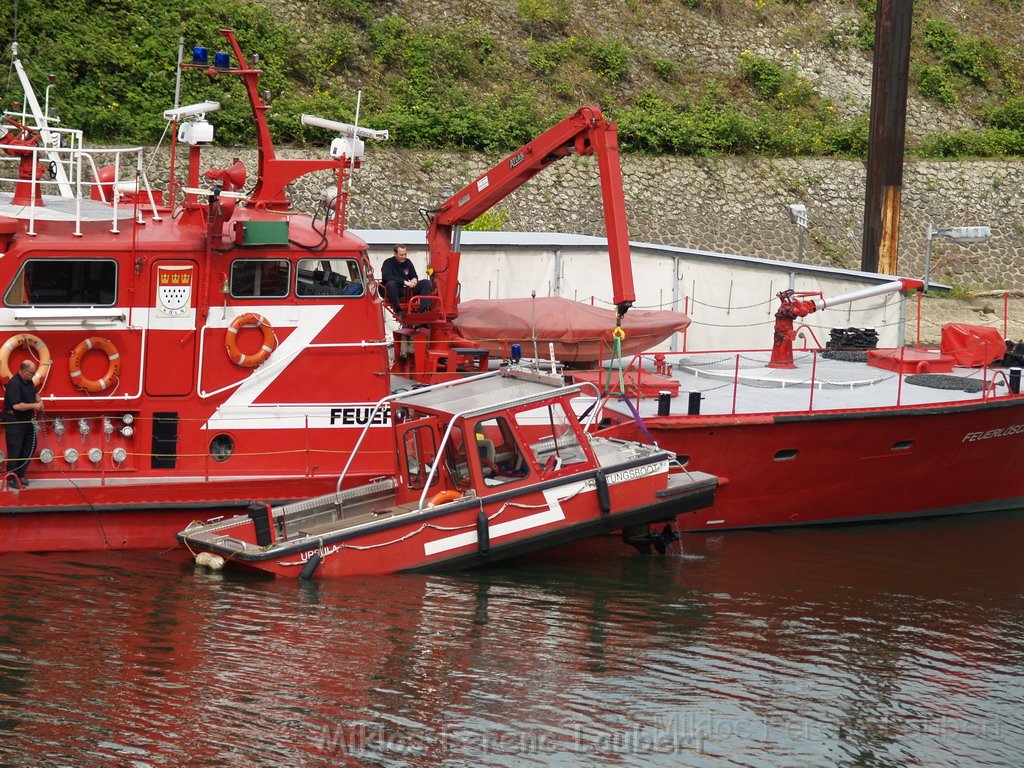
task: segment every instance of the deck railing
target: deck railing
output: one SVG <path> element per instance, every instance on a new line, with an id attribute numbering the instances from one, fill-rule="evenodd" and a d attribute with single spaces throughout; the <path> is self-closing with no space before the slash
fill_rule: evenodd
<path id="1" fill-rule="evenodd" d="M 754 412 L 741 409 L 741 387 L 745 386 L 742 375 L 742 361 L 752 355 L 762 355 L 766 364 L 772 351 L 765 349 L 753 350 L 706 350 L 699 352 L 648 352 L 635 354 L 623 367 L 623 371 L 654 373 L 671 376 L 674 368 L 678 368 L 679 361 L 709 355 L 723 355 L 716 362 L 721 363 L 716 378 L 722 381 L 721 387 L 731 387 L 731 403 L 726 413 L 718 412 L 714 415 L 736 415 Z M 806 354 L 811 358 L 798 362 L 798 368 L 809 369 L 809 379 L 788 383 L 781 380 L 772 384 L 785 388 L 807 388 L 808 394 L 805 412 L 813 412 L 815 408 L 815 393 L 831 385 L 829 381 L 819 379 L 819 359 L 820 349 L 806 349 Z M 978 397 L 983 402 L 998 398 L 1020 395 L 1011 391 L 1009 374 L 1002 369 L 985 365 L 977 368 L 974 378 L 980 380 L 981 388 Z M 903 386 L 906 373 L 893 371 L 890 375 L 896 379 L 895 401 L 889 403 L 879 402 L 876 407 L 900 407 L 905 405 Z M 631 390 L 628 382 L 626 394 L 639 412 L 642 399 L 641 386 Z M 733 375 L 727 378 L 721 374 L 728 363 Z M 938 348 L 929 348 L 925 351 L 940 352 Z M 878 368 L 872 369 L 884 374 L 885 369 Z M 998 386 L 1001 378 L 1004 389 Z M 613 376 L 613 382 L 617 382 L 617 378 Z"/>
<path id="2" fill-rule="evenodd" d="M 128 205 L 137 206 L 140 192 L 145 206 L 154 220 L 160 220 L 157 204 L 144 167 L 142 147 L 118 148 L 81 148 L 81 131 L 50 128 L 49 131 L 63 138 L 58 140 L 68 146 L 43 146 L 17 147 L 18 157 L 0 153 L 0 190 L 29 189 L 29 203 L 23 207 L 27 212 L 28 225 L 27 234 L 36 235 L 36 223 L 42 216 L 43 210 L 56 198 L 68 199 L 73 210 L 69 213 L 75 225 L 74 234 L 82 237 L 82 221 L 106 220 L 107 216 L 97 217 L 94 206 L 83 212 L 83 201 L 104 203 L 110 206 L 110 232 L 117 234 L 122 213 Z M 26 179 L 19 178 L 18 169 L 26 152 L 31 158 L 31 176 Z M 100 171 L 109 168 L 110 178 L 101 178 Z M 38 196 L 45 195 L 51 202 L 44 199 L 42 206 L 36 202 Z M 41 167 L 46 169 L 46 174 L 39 173 Z M 45 178 L 47 172 L 52 178 Z"/>

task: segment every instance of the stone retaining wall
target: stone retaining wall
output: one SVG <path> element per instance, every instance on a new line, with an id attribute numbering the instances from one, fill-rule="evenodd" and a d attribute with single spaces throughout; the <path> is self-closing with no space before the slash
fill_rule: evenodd
<path id="1" fill-rule="evenodd" d="M 830 159 L 773 159 L 753 158 L 702 159 L 628 156 L 622 162 L 631 237 L 635 240 L 793 261 L 799 259 L 797 229 L 788 219 L 788 205 L 799 200 L 808 206 L 811 225 L 805 236 L 803 261 L 813 264 L 859 269 L 866 169 L 862 162 Z M 922 277 L 928 220 L 939 226 L 990 224 L 994 237 L 987 243 L 962 247 L 942 238 L 933 240 L 931 280 L 968 288 L 1024 288 L 1024 162 L 938 162 L 908 162 L 904 175 L 899 271 L 902 275 Z M 364 167 L 355 174 L 348 226 L 356 228 L 413 228 L 425 226 L 418 210 L 435 206 L 485 170 L 497 159 L 474 154 L 407 152 L 370 145 Z M 508 231 L 556 231 L 603 235 L 603 218 L 596 166 L 592 158 L 571 158 L 557 163 L 497 206 Z M 294 191 L 297 200 L 308 201 L 329 183 L 323 178 L 301 180 Z M 209 163 L 227 166 L 237 151 L 219 148 L 207 151 Z M 304 156 L 317 150 L 282 150 L 282 156 Z M 252 152 L 240 155 L 250 168 L 255 166 Z"/>

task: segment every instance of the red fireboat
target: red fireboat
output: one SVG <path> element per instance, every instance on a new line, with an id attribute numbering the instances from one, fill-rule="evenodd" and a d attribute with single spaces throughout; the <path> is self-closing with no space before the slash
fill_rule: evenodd
<path id="1" fill-rule="evenodd" d="M 310 118 L 337 130 L 327 159 L 282 159 L 275 154 L 257 84 L 260 72 L 247 61 L 233 33 L 223 32 L 231 48 L 210 62 L 207 50 L 199 47 L 182 70 L 241 79 L 251 104 L 259 151 L 254 184 L 246 184 L 249 171 L 241 162 L 201 173 L 203 149 L 214 137 L 208 116 L 220 107 L 215 101 L 179 106 L 164 112 L 172 130 L 171 158 L 180 144 L 188 147 L 185 185 L 172 181 L 168 195 L 149 186 L 141 148 L 84 148 L 81 131 L 62 128 L 41 109 L 16 54 L 15 67 L 27 94 L 23 110 L 6 112 L 7 131 L 0 145 L 18 165 L 14 194 L 0 194 L 0 280 L 5 294 L 0 319 L 0 372 L 5 383 L 28 357 L 37 363 L 36 383 L 42 401 L 31 456 L 6 458 L 29 461 L 27 488 L 9 473 L 0 490 L 0 552 L 114 548 L 164 548 L 173 544 L 173 534 L 195 518 L 235 512 L 255 497 L 285 501 L 332 488 L 344 459 L 372 411 L 372 402 L 389 393 L 388 345 L 365 243 L 345 230 L 346 178 L 361 162 L 365 140 L 384 140 L 388 133 Z M 319 171 L 333 175 L 332 191 L 311 216 L 293 209 L 285 188 L 298 177 Z M 385 429 L 372 429 L 352 481 L 376 475 L 390 466 L 393 449 Z"/>
<path id="2" fill-rule="evenodd" d="M 395 450 L 387 411 L 374 411 L 373 404 L 392 391 L 488 371 L 488 351 L 456 333 L 458 251 L 441 245 L 461 227 L 555 160 L 575 153 L 597 155 L 614 246 L 610 251 L 620 316 L 634 300 L 615 129 L 596 108 L 584 108 L 491 170 L 491 184 L 476 182 L 479 199 L 454 198 L 432 213 L 433 263 L 430 294 L 406 302 L 403 327 L 388 340 L 384 327 L 385 293 L 375 281 L 365 242 L 346 229 L 347 179 L 362 162 L 365 141 L 386 139 L 388 133 L 304 114 L 302 123 L 335 132 L 327 159 L 283 159 L 275 151 L 258 85 L 260 71 L 246 59 L 233 32 L 221 30 L 231 50 L 214 54 L 198 46 L 181 72 L 240 79 L 249 98 L 259 154 L 253 175 L 242 162 L 203 171 L 203 149 L 212 142 L 217 101 L 178 105 L 163 113 L 173 131 L 168 194 L 150 187 L 141 148 L 85 148 L 81 131 L 63 128 L 40 106 L 14 49 L 14 66 L 25 91 L 24 108 L 7 112 L 0 157 L 18 168 L 5 179 L 14 193 L 0 193 L 0 280 L 5 294 L 0 320 L 0 378 L 5 384 L 26 358 L 38 364 L 35 382 L 45 409 L 37 414 L 33 451 L 10 462 L 29 462 L 26 486 L 10 471 L 0 484 L 0 552 L 167 547 L 191 520 L 236 514 L 256 498 L 272 506 L 331 492 L 363 426 L 371 426 L 345 482 L 354 486 L 392 471 Z M 290 182 L 316 171 L 332 176 L 313 214 L 297 211 L 286 193 Z M 174 178 L 178 144 L 188 148 L 184 185 Z"/>

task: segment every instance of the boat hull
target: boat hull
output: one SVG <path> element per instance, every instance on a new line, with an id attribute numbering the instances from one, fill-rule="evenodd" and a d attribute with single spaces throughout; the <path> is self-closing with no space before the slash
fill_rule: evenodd
<path id="1" fill-rule="evenodd" d="M 162 549 L 175 546 L 175 535 L 192 521 L 239 514 L 256 498 L 284 503 L 313 494 L 334 491 L 337 477 L 256 478 L 189 483 L 59 488 L 49 488 L 37 481 L 23 491 L 6 493 L 2 497 L 6 504 L 0 507 L 0 553 L 103 550 Z M 350 485 L 365 481 L 366 475 L 354 475 Z"/>
<path id="2" fill-rule="evenodd" d="M 696 531 L 872 521 L 1024 508 L 1024 477 L 1019 468 L 1024 460 L 1024 399 L 1013 397 L 986 402 L 798 414 L 766 414 L 735 416 L 671 416 L 646 419 L 646 426 L 659 446 L 719 475 L 722 483 L 713 508 L 696 510 L 678 517 L 679 530 Z M 626 423 L 616 428 L 620 436 L 639 438 L 637 427 Z"/>
<path id="3" fill-rule="evenodd" d="M 718 479 L 706 475 L 666 490 L 667 461 L 626 470 L 628 479 L 616 483 L 610 471 L 606 488 L 609 511 L 602 510 L 602 501 L 593 478 L 539 484 L 528 491 L 494 495 L 485 500 L 467 499 L 380 522 L 353 532 L 327 534 L 254 552 L 250 547 L 241 552 L 228 541 L 221 544 L 198 539 L 186 529 L 178 535 L 191 549 L 211 552 L 227 558 L 231 565 L 291 578 L 333 577 L 411 571 L 455 570 L 476 567 L 602 533 L 638 525 L 671 521 L 676 515 L 713 503 Z M 249 537 L 248 523 L 241 528 L 227 528 L 224 533 Z"/>

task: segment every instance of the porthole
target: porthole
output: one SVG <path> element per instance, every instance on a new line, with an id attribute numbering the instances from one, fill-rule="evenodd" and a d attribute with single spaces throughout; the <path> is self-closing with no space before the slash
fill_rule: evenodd
<path id="1" fill-rule="evenodd" d="M 775 452 L 773 459 L 776 461 L 786 461 L 794 459 L 798 456 L 800 450 L 794 449 L 785 449 Z"/>
<path id="2" fill-rule="evenodd" d="M 210 455 L 213 460 L 219 462 L 227 461 L 233 453 L 234 449 L 234 441 L 229 435 L 223 434 L 218 434 L 210 441 Z"/>
<path id="3" fill-rule="evenodd" d="M 689 462 L 691 458 L 689 455 L 677 454 L 676 456 L 676 460 L 681 466 L 685 467 Z"/>
<path id="4" fill-rule="evenodd" d="M 913 447 L 916 441 L 912 440 L 906 440 L 902 441 L 895 442 L 891 447 L 891 451 L 903 451 L 908 450 Z"/>

